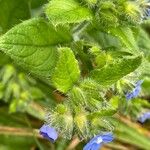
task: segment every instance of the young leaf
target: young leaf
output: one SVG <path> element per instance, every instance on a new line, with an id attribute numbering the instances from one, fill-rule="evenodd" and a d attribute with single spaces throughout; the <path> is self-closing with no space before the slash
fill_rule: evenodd
<path id="1" fill-rule="evenodd" d="M 141 55 L 139 56 L 128 58 L 118 59 L 120 60 L 113 62 L 115 63 L 109 64 L 100 69 L 96 69 L 91 72 L 90 74 L 91 78 L 92 78 L 97 81 L 100 85 L 104 86 L 108 86 L 113 84 L 126 75 L 132 72 L 139 67 L 140 63 L 141 65 L 142 60 L 142 56 Z"/>
<path id="2" fill-rule="evenodd" d="M 55 65 L 57 57 L 57 46 L 58 44 L 62 44 L 70 41 L 71 40 L 71 36 L 67 29 L 63 27 L 59 27 L 55 29 L 51 24 L 48 24 L 45 20 L 38 18 L 40 19 L 32 19 L 24 22 L 20 24 L 13 28 L 0 38 L 0 49 L 8 55 L 18 63 L 27 69 L 31 72 L 39 76 L 45 77 L 47 78 L 51 75 L 51 71 Z"/>
<path id="3" fill-rule="evenodd" d="M 128 52 L 133 53 L 131 54 L 135 54 L 140 51 L 137 50 L 139 49 L 135 40 L 133 32 L 130 28 L 126 27 L 118 27 L 116 28 L 112 28 L 110 31 L 110 33 L 119 38 L 120 41 L 128 48 Z"/>
<path id="4" fill-rule="evenodd" d="M 9 28 L 13 27 L 14 25 L 19 23 L 23 20 L 29 19 L 30 17 L 30 13 L 29 6 L 27 0 L 0 0 L 0 26 L 2 29 L 2 33 L 6 32 Z"/>
<path id="5" fill-rule="evenodd" d="M 81 22 L 85 20 L 90 20 L 92 17 L 92 15 L 89 9 L 82 6 L 75 0 L 54 0 L 50 1 L 46 8 L 46 14 L 50 21 L 51 21 L 55 24 L 58 24 L 63 23 L 61 24 L 68 23 L 74 23 Z"/>
<path id="6" fill-rule="evenodd" d="M 54 85 L 59 91 L 64 92 L 64 93 L 68 91 L 79 78 L 80 74 L 80 72 L 77 60 L 76 60 L 74 55 L 71 49 L 69 48 L 61 48 L 59 49 L 60 53 L 59 59 L 58 61 L 55 69 L 52 75 L 52 81 Z"/>

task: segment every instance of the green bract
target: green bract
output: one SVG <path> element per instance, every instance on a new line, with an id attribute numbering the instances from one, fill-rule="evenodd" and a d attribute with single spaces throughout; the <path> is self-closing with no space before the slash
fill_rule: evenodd
<path id="1" fill-rule="evenodd" d="M 80 72 L 77 60 L 76 60 L 74 55 L 71 49 L 69 48 L 60 48 L 58 49 L 59 51 L 59 59 L 55 68 L 53 72 L 52 79 L 52 81 L 55 87 L 60 91 L 64 93 L 66 93 L 69 89 L 73 87 L 74 83 L 76 83 L 79 78 L 80 74 Z"/>

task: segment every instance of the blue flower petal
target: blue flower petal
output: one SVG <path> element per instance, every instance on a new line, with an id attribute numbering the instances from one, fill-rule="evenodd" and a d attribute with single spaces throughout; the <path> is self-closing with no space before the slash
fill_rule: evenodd
<path id="1" fill-rule="evenodd" d="M 55 129 L 47 125 L 43 125 L 40 129 L 40 134 L 45 138 L 51 141 L 51 142 L 55 142 L 55 141 L 58 137 L 58 135 Z"/>
<path id="2" fill-rule="evenodd" d="M 139 94 L 141 90 L 141 88 L 142 87 L 138 86 L 134 89 L 133 93 L 133 97 L 137 97 Z"/>
<path id="3" fill-rule="evenodd" d="M 133 98 L 133 97 L 132 93 L 128 93 L 125 95 L 127 100 L 129 100 Z"/>
<path id="4" fill-rule="evenodd" d="M 109 133 L 101 134 L 100 134 L 91 139 L 84 147 L 83 150 L 99 150 L 102 145 L 102 143 L 106 143 L 111 142 L 114 138 L 112 133 L 108 132 Z"/>
<path id="5" fill-rule="evenodd" d="M 87 143 L 84 147 L 83 150 L 91 150 L 91 143 Z"/>
<path id="6" fill-rule="evenodd" d="M 137 80 L 136 86 L 141 86 L 141 85 L 143 82 L 143 80 L 139 80 L 138 82 Z"/>
<path id="7" fill-rule="evenodd" d="M 106 143 L 111 142 L 114 138 L 112 133 L 107 133 L 103 135 L 102 136 L 103 142 Z"/>
<path id="8" fill-rule="evenodd" d="M 89 150 L 99 150 L 101 148 L 101 144 L 98 144 L 94 143 L 91 147 L 91 149 Z"/>
<path id="9" fill-rule="evenodd" d="M 138 119 L 139 122 L 143 123 L 148 119 L 150 119 L 150 112 L 145 112 L 145 113 L 141 115 Z"/>

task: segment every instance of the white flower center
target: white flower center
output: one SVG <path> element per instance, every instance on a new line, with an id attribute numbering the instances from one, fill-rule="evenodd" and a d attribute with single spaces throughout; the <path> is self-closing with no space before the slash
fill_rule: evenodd
<path id="1" fill-rule="evenodd" d="M 103 142 L 103 139 L 100 137 L 98 137 L 96 143 L 99 144 Z"/>

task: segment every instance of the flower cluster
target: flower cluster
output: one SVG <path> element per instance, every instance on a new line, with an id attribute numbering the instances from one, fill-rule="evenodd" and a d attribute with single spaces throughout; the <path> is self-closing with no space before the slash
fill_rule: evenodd
<path id="1" fill-rule="evenodd" d="M 84 147 L 83 150 L 99 150 L 101 148 L 102 144 L 110 142 L 114 139 L 113 134 L 110 132 L 105 132 L 107 133 L 103 132 L 105 133 L 102 132 L 101 134 L 98 134 L 91 139 Z M 57 131 L 52 127 L 50 127 L 54 125 L 50 124 L 50 126 L 48 125 L 43 125 L 40 130 L 40 134 L 45 138 L 51 141 L 52 142 L 56 142 L 54 141 L 58 138 L 58 134 L 61 134 L 61 131 L 57 130 Z M 141 90 L 141 84 L 144 82 L 141 80 L 139 80 L 135 85 L 134 89 L 130 92 L 129 92 L 125 95 L 127 100 L 129 100 L 133 98 L 137 97 Z M 150 118 L 150 112 L 148 112 L 140 116 L 138 120 L 143 123 L 146 120 Z M 60 113 L 63 115 L 65 113 Z M 66 118 L 65 116 L 64 120 Z M 66 115 L 66 110 L 65 112 Z M 58 118 L 57 116 L 56 118 Z M 82 128 L 81 130 L 83 130 Z M 81 124 L 80 125 L 81 127 Z"/>

